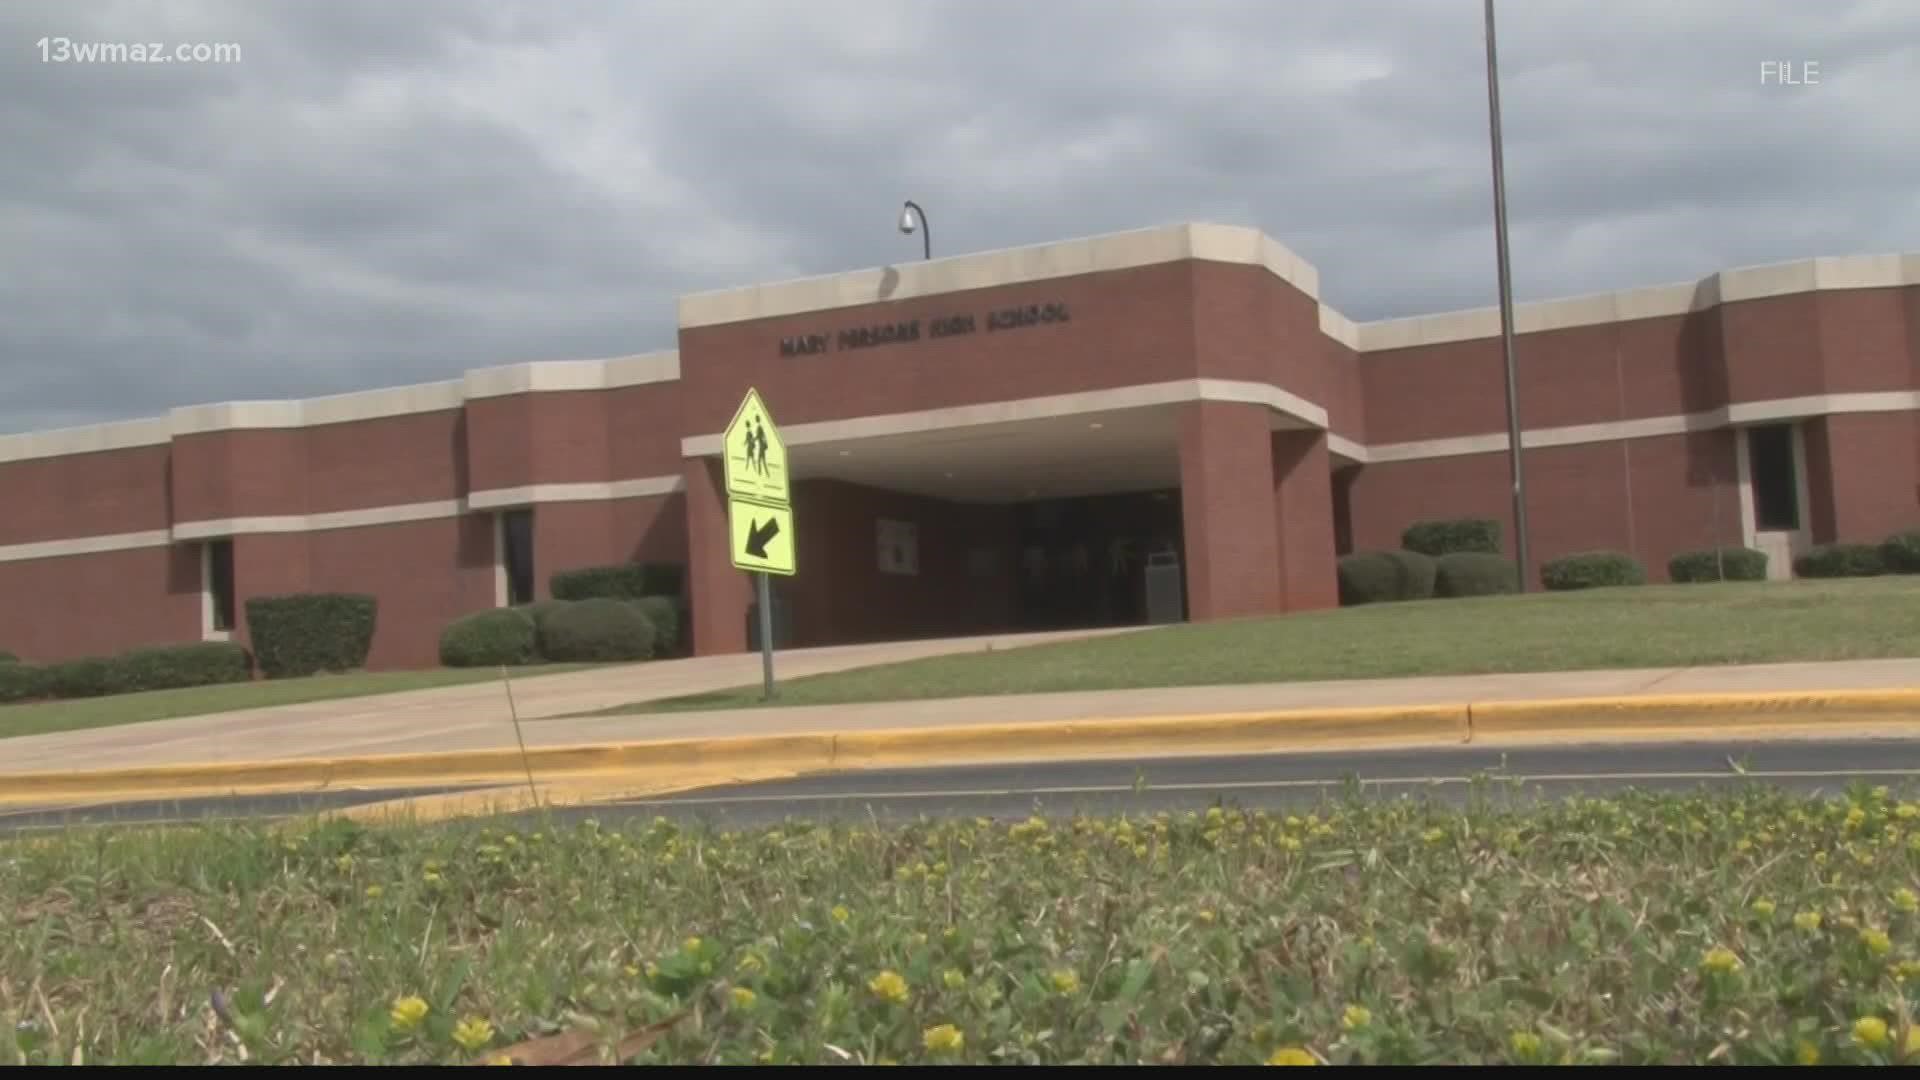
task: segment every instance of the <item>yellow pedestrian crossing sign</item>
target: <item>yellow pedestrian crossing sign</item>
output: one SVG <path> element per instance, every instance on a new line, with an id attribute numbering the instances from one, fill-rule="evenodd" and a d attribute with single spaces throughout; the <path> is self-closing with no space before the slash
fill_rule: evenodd
<path id="1" fill-rule="evenodd" d="M 777 506 L 790 506 L 790 496 L 787 453 L 782 439 L 756 390 L 750 388 L 724 434 L 724 469 L 728 499 L 740 498 Z"/>
<path id="2" fill-rule="evenodd" d="M 797 565 L 791 508 L 767 506 L 742 500 L 729 500 L 730 545 L 733 565 L 740 569 L 789 576 L 795 574 Z"/>
<path id="3" fill-rule="evenodd" d="M 757 391 L 750 388 L 724 434 L 724 468 L 728 502 L 730 556 L 735 568 L 767 574 L 795 575 L 797 565 L 786 448 L 781 436 Z"/>

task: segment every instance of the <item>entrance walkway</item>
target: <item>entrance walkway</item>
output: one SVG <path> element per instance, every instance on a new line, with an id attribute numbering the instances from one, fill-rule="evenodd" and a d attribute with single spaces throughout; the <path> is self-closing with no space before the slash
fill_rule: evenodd
<path id="1" fill-rule="evenodd" d="M 505 694 L 498 680 L 466 685 L 254 709 L 0 740 L 0 774 L 282 758 L 424 752 L 515 744 Z M 756 684 L 763 678 L 759 652 L 644 663 L 516 680 L 512 685 L 515 709 L 523 721 L 581 713 L 632 703 Z M 1012 648 L 1141 629 L 1123 628 L 890 642 L 782 651 L 776 654 L 776 677 L 783 679 L 969 651 Z M 530 723 L 525 730 L 529 744 L 558 728 Z M 711 729 L 712 721 L 695 721 L 696 726 Z"/>

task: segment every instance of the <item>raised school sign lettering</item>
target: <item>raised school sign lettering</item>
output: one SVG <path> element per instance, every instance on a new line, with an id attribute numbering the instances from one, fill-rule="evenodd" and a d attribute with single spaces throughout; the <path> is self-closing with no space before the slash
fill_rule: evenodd
<path id="1" fill-rule="evenodd" d="M 1065 303 L 1046 303 L 996 309 L 978 316 L 968 313 L 848 328 L 832 333 L 817 333 L 791 336 L 781 339 L 778 350 L 783 357 L 807 356 L 972 334 L 978 332 L 995 332 L 1071 321 L 1069 309 Z"/>

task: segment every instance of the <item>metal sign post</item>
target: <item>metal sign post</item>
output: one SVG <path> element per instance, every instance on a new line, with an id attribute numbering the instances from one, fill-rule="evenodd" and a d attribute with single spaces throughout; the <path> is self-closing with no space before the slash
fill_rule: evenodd
<path id="1" fill-rule="evenodd" d="M 763 667 L 763 701 L 775 697 L 770 574 L 793 575 L 798 571 L 786 449 L 779 432 L 757 391 L 749 389 L 724 435 L 724 464 L 728 502 L 730 558 L 734 567 L 755 574 L 758 631 Z"/>

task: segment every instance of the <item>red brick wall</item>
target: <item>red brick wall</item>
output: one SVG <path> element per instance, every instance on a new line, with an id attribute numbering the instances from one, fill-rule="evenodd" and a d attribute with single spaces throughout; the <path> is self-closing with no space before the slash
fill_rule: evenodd
<path id="1" fill-rule="evenodd" d="M 169 503 L 168 448 L 160 445 L 59 457 L 0 462 L 0 546 L 164 529 L 170 524 Z"/>
<path id="2" fill-rule="evenodd" d="M 683 433 L 691 436 L 718 433 L 729 422 L 747 386 L 757 387 L 780 426 L 1161 382 L 1194 376 L 1193 281 L 1188 264 L 1163 265 L 729 324 L 681 330 Z M 915 319 L 922 320 L 922 340 L 911 342 L 805 356 L 781 356 L 779 346 L 784 337 Z M 984 314 L 1004 307 L 1067 303 L 1070 322 L 988 332 Z M 926 337 L 929 320 L 953 314 L 974 314 L 977 329 L 971 334 L 939 338 Z"/>
<path id="3" fill-rule="evenodd" d="M 191 545 L 172 545 L 58 558 L 0 562 L 0 648 L 28 660 L 42 662 L 113 653 L 133 647 L 199 639 L 201 622 L 200 566 L 197 548 Z"/>
<path id="4" fill-rule="evenodd" d="M 306 433 L 298 429 L 247 429 L 186 435 L 172 440 L 171 466 L 173 519 L 175 523 L 224 520 L 241 517 L 297 515 L 306 513 L 309 494 Z"/>
<path id="5" fill-rule="evenodd" d="M 1279 549 L 1274 501 L 1273 450 L 1269 413 L 1265 406 L 1210 402 L 1181 405 L 1180 450 L 1186 588 L 1190 619 L 1199 621 L 1275 612 L 1281 609 L 1280 575 L 1276 555 Z M 1330 524 L 1331 500 L 1325 508 Z"/>
<path id="6" fill-rule="evenodd" d="M 446 624 L 459 616 L 494 606 L 494 526 L 490 515 L 472 514 L 454 518 L 318 532 L 305 539 L 308 563 L 304 586 L 313 591 L 371 593 L 378 601 L 376 632 L 368 662 L 370 670 L 387 670 L 438 666 L 438 638 Z M 241 537 L 236 542 L 236 554 L 261 538 Z M 237 584 L 249 572 L 236 565 Z"/>
<path id="7" fill-rule="evenodd" d="M 1282 610 L 1309 610 L 1338 606 L 1338 592 L 1335 572 L 1335 537 L 1332 474 L 1325 433 L 1317 431 L 1281 431 L 1271 435 L 1281 601 Z"/>
<path id="8" fill-rule="evenodd" d="M 1915 445 L 1920 445 L 1920 425 L 1914 412 L 1832 415 L 1806 423 L 1805 434 L 1814 542 L 1879 542 L 1895 531 L 1920 527 L 1920 469 L 1916 469 Z"/>
<path id="9" fill-rule="evenodd" d="M 462 414 L 458 409 L 312 427 L 304 430 L 307 497 L 304 512 L 317 513 L 447 500 L 462 496 L 466 449 Z"/>
<path id="10" fill-rule="evenodd" d="M 1741 532 L 1732 434 L 1725 429 L 1680 435 L 1527 450 L 1523 459 L 1528 495 L 1531 583 L 1537 583 L 1539 565 L 1556 557 L 1594 549 L 1624 550 L 1642 561 L 1653 579 L 1664 580 L 1669 559 L 1680 551 L 1740 542 Z M 1513 551 L 1510 475 L 1507 453 L 1501 452 L 1369 465 L 1356 473 L 1350 497 L 1354 550 L 1397 549 L 1402 531 L 1416 520 L 1486 516 L 1504 524 L 1504 551 Z"/>

